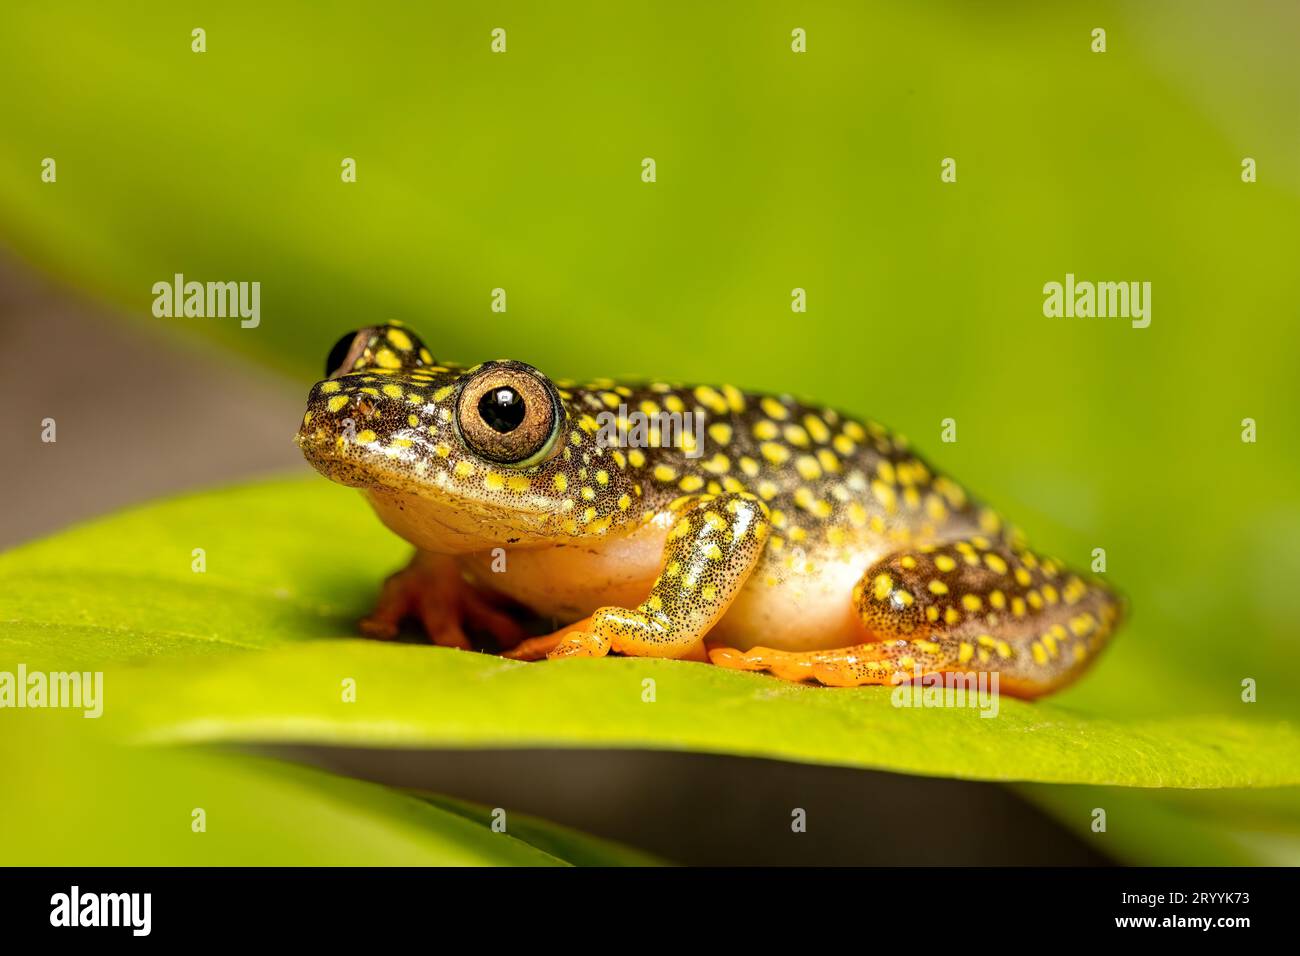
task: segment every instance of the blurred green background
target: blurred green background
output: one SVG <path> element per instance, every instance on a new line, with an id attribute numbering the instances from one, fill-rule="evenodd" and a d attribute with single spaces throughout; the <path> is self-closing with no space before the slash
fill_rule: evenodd
<path id="1" fill-rule="evenodd" d="M 806 395 L 882 420 L 1021 525 L 1040 548 L 1086 567 L 1093 547 L 1107 549 L 1109 579 L 1131 599 L 1132 621 L 1095 671 L 1054 703 L 1115 717 L 1242 712 L 1241 679 L 1260 682 L 1251 718 L 1299 719 L 1300 467 L 1297 434 L 1300 273 L 1300 6 L 1276 3 L 922 4 L 487 4 L 15 3 L 0 9 L 0 232 L 17 266 L 75 289 L 150 349 L 210 344 L 270 368 L 304 393 L 338 334 L 369 321 L 403 319 L 448 359 L 522 358 L 557 376 L 622 375 L 717 381 Z M 1152 325 L 1139 331 L 1120 319 L 1044 319 L 1042 285 L 1070 272 L 1081 279 L 1152 282 Z M 234 319 L 154 319 L 151 286 L 180 272 L 190 279 L 260 281 L 262 324 L 244 331 Z M 60 340 L 33 356 L 7 385 L 40 392 L 44 368 L 77 343 Z M 168 400 L 142 368 L 130 380 L 142 408 Z M 1278 831 L 1300 832 L 1293 794 L 1268 816 Z M 958 442 L 940 443 L 940 420 L 957 420 Z M 792 288 L 807 289 L 808 312 L 790 312 Z M 807 30 L 807 54 L 790 52 L 792 28 Z M 57 160 L 58 183 L 41 182 L 42 158 Z M 956 159 L 957 183 L 940 182 L 942 158 Z M 1258 443 L 1240 441 L 1244 417 L 1258 422 Z M 495 287 L 507 290 L 508 313 L 489 310 Z M 240 443 L 233 429 L 210 438 L 215 450 Z M 340 181 L 343 158 L 357 160 L 357 183 Z M 1242 183 L 1242 158 L 1257 161 L 1258 182 Z M 490 52 L 495 27 L 507 30 L 507 53 Z M 192 28 L 206 29 L 207 52 L 191 52 Z M 657 182 L 641 182 L 642 158 L 656 160 Z M 1107 52 L 1090 51 L 1095 27 L 1107 30 Z M 1214 794 L 1195 813 L 1214 818 Z"/>

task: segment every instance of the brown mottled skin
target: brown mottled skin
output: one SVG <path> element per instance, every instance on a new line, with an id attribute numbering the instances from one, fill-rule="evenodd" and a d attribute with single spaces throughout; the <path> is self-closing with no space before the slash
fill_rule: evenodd
<path id="1" fill-rule="evenodd" d="M 434 643 L 468 648 L 463 622 L 491 633 L 516 659 L 621 654 L 692 659 L 838 686 L 884 683 L 935 671 L 999 672 L 1003 691 L 1030 697 L 1053 691 L 1077 677 L 1102 648 L 1121 618 L 1119 602 L 1109 591 L 1026 549 L 1018 535 L 881 426 L 785 396 L 748 393 L 729 386 L 554 382 L 520 362 L 487 363 L 467 369 L 436 361 L 413 331 L 392 323 L 352 332 L 337 345 L 328 378 L 314 386 L 297 440 L 309 462 L 329 478 L 360 489 L 386 524 L 418 548 L 412 564 L 386 582 L 378 607 L 362 627 L 374 636 L 391 637 L 403 616 L 418 615 Z M 668 429 L 671 415 L 701 416 L 701 443 L 686 432 L 641 432 L 651 447 L 620 447 L 602 427 L 618 417 L 625 426 L 639 415 Z M 573 624 L 552 635 L 527 639 L 500 605 L 506 598 Z"/>

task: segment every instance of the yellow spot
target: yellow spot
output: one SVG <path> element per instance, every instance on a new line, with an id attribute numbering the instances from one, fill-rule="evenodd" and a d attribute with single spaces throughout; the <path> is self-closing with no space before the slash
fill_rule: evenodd
<path id="1" fill-rule="evenodd" d="M 810 414 L 805 416 L 803 420 L 804 426 L 813 439 L 819 443 L 825 443 L 830 439 L 831 435 L 830 431 L 824 422 L 817 416 Z"/>
<path id="2" fill-rule="evenodd" d="M 1007 573 L 1007 566 L 1005 562 L 999 555 L 990 552 L 984 554 L 983 559 L 988 568 L 996 573 L 1003 574 Z"/>
<path id="3" fill-rule="evenodd" d="M 715 543 L 711 542 L 704 550 L 704 554 L 707 559 L 714 561 L 721 561 L 723 557 L 720 547 Z"/>
<path id="4" fill-rule="evenodd" d="M 797 458 L 795 463 L 797 471 L 806 480 L 814 480 L 822 476 L 822 470 L 816 459 L 810 455 L 802 455 Z"/>
<path id="5" fill-rule="evenodd" d="M 893 588 L 893 582 L 891 576 L 887 574 L 878 574 L 874 580 L 873 585 L 873 594 L 877 600 L 884 601 L 889 595 Z"/>
<path id="6" fill-rule="evenodd" d="M 712 584 L 706 584 L 700 591 L 702 598 L 706 601 L 712 601 L 716 600 L 717 593 L 716 586 Z"/>
<path id="7" fill-rule="evenodd" d="M 337 381 L 327 381 L 321 385 L 320 390 L 322 393 L 329 394 L 339 392 L 340 386 Z"/>
<path id="8" fill-rule="evenodd" d="M 561 473 L 557 473 L 553 478 L 553 484 L 556 491 L 563 493 L 567 490 L 568 484 L 567 477 Z"/>
<path id="9" fill-rule="evenodd" d="M 1027 587 L 1031 584 L 1032 578 L 1028 571 L 1021 567 L 1017 567 L 1014 572 L 1014 576 L 1017 583 L 1023 587 Z"/>
<path id="10" fill-rule="evenodd" d="M 995 649 L 997 654 L 1004 659 L 1012 657 L 1012 651 L 1008 642 L 1004 640 L 998 640 L 995 645 Z"/>
<path id="11" fill-rule="evenodd" d="M 432 402 L 439 404 L 445 401 L 455 390 L 454 386 L 449 385 L 439 389 L 432 394 Z"/>
<path id="12" fill-rule="evenodd" d="M 758 484 L 757 489 L 760 496 L 765 500 L 770 500 L 776 496 L 779 490 L 776 484 L 768 480 L 763 480 Z"/>
<path id="13" fill-rule="evenodd" d="M 959 650 L 958 661 L 963 664 L 968 662 L 974 655 L 974 646 L 966 642 L 959 643 Z"/>
<path id="14" fill-rule="evenodd" d="M 528 491 L 531 486 L 531 480 L 527 476 L 517 475 L 513 475 L 507 478 L 507 486 L 510 491 L 517 492 L 521 492 Z"/>
<path id="15" fill-rule="evenodd" d="M 401 364 L 400 360 L 394 352 L 387 348 L 381 348 L 375 354 L 375 361 L 381 368 L 392 369 L 400 368 Z"/>
<path id="16" fill-rule="evenodd" d="M 402 330 L 394 328 L 390 328 L 387 333 L 387 339 L 392 345 L 402 351 L 409 351 L 412 347 L 412 342 L 408 335 Z"/>
<path id="17" fill-rule="evenodd" d="M 989 602 L 992 607 L 997 610 L 1001 610 L 1005 608 L 1006 604 L 1005 596 L 1001 590 L 993 590 L 989 596 Z"/>
<path id="18" fill-rule="evenodd" d="M 473 463 L 465 459 L 461 459 L 456 464 L 453 470 L 456 475 L 463 478 L 471 476 L 475 472 L 475 467 Z"/>
<path id="19" fill-rule="evenodd" d="M 970 612 L 977 612 L 981 610 L 982 604 L 980 597 L 974 594 L 968 593 L 963 595 L 962 600 L 963 607 Z"/>
<path id="20" fill-rule="evenodd" d="M 934 560 L 935 565 L 938 570 L 942 572 L 950 572 L 956 568 L 956 562 L 950 556 L 940 554 Z"/>
<path id="21" fill-rule="evenodd" d="M 879 480 L 873 480 L 871 483 L 871 488 L 873 495 L 882 506 L 886 509 L 887 513 L 892 513 L 896 510 L 897 502 L 895 494 L 892 488 Z"/>
<path id="22" fill-rule="evenodd" d="M 866 434 L 861 425 L 854 421 L 846 421 L 843 426 L 843 433 L 856 442 L 863 442 L 866 438 Z"/>
<path id="23" fill-rule="evenodd" d="M 740 412 L 744 410 L 745 406 L 744 396 L 742 392 L 734 386 L 730 385 L 722 385 L 722 391 L 730 410 L 734 412 Z"/>
<path id="24" fill-rule="evenodd" d="M 625 493 L 620 498 L 618 501 L 618 506 L 620 510 L 625 511 L 629 509 L 631 503 L 631 499 L 629 495 Z"/>
<path id="25" fill-rule="evenodd" d="M 960 613 L 953 607 L 948 607 L 944 612 L 944 622 L 950 625 L 954 625 L 960 622 L 961 618 Z"/>
<path id="26" fill-rule="evenodd" d="M 775 465 L 783 465 L 789 458 L 791 453 L 785 446 L 775 442 L 763 442 L 760 446 L 760 450 L 764 457 L 770 462 Z"/>
<path id="27" fill-rule="evenodd" d="M 433 357 L 426 347 L 419 350 L 419 356 L 422 362 L 426 364 L 433 364 Z"/>
<path id="28" fill-rule="evenodd" d="M 724 446 L 728 444 L 732 437 L 732 429 L 729 424 L 721 422 L 712 423 L 708 428 L 708 432 L 711 438 L 719 444 Z"/>
<path id="29" fill-rule="evenodd" d="M 485 488 L 489 491 L 501 491 L 504 487 L 505 481 L 503 476 L 495 472 L 490 472 L 485 476 L 484 483 Z"/>
<path id="30" fill-rule="evenodd" d="M 783 428 L 782 433 L 786 441 L 791 444 L 801 448 L 807 448 L 811 442 L 805 429 L 796 424 L 788 424 Z"/>
<path id="31" fill-rule="evenodd" d="M 644 466 L 646 462 L 644 453 L 638 449 L 634 449 L 628 452 L 628 459 L 631 465 L 636 468 L 640 468 Z"/>
<path id="32" fill-rule="evenodd" d="M 771 418 L 779 420 L 784 420 L 788 418 L 788 411 L 785 406 L 775 399 L 769 396 L 762 399 L 760 405 L 764 413 Z"/>
<path id="33" fill-rule="evenodd" d="M 580 489 L 580 494 L 583 500 L 592 501 L 595 499 L 596 495 L 595 489 L 589 486 L 585 486 Z"/>
<path id="34" fill-rule="evenodd" d="M 679 482 L 679 488 L 684 491 L 689 492 L 695 492 L 704 486 L 704 480 L 697 475 L 688 475 Z"/>
<path id="35" fill-rule="evenodd" d="M 837 453 L 843 456 L 847 457 L 853 454 L 856 449 L 854 442 L 844 435 L 836 435 L 832 442 L 832 445 Z"/>
<path id="36" fill-rule="evenodd" d="M 338 395 L 329 399 L 327 405 L 329 411 L 336 413 L 348 404 L 349 398 L 344 395 Z"/>
<path id="37" fill-rule="evenodd" d="M 740 467 L 743 473 L 748 477 L 754 477 L 759 473 L 760 467 L 757 461 L 748 456 L 742 456 L 739 461 Z"/>
<path id="38" fill-rule="evenodd" d="M 608 471 L 601 469 L 596 472 L 596 480 L 599 485 L 607 485 L 609 480 Z"/>
<path id="39" fill-rule="evenodd" d="M 724 455 L 720 453 L 715 453 L 714 457 L 703 463 L 701 467 L 713 474 L 725 474 L 730 468 L 730 460 Z"/>
<path id="40" fill-rule="evenodd" d="M 929 582 L 927 586 L 929 591 L 936 595 L 945 595 L 949 593 L 948 586 L 940 580 L 934 579 Z"/>
<path id="41" fill-rule="evenodd" d="M 771 420 L 763 419 L 754 424 L 752 431 L 755 438 L 765 441 L 775 439 L 779 434 L 779 429 Z"/>
<path id="42" fill-rule="evenodd" d="M 658 481 L 665 482 L 671 482 L 677 477 L 677 473 L 675 469 L 665 464 L 660 464 L 654 469 L 653 474 Z"/>
<path id="43" fill-rule="evenodd" d="M 848 516 L 852 525 L 856 527 L 862 527 L 866 524 L 867 516 L 866 510 L 859 502 L 852 502 L 847 509 Z"/>
<path id="44" fill-rule="evenodd" d="M 383 386 L 382 390 L 385 395 L 389 397 L 396 398 L 402 397 L 402 391 L 401 387 L 390 383 Z"/>
<path id="45" fill-rule="evenodd" d="M 904 555 L 900 560 L 900 565 L 906 569 L 914 569 L 917 565 L 916 559 L 911 555 Z"/>
<path id="46" fill-rule="evenodd" d="M 1035 641 L 1031 646 L 1031 651 L 1035 662 L 1041 666 L 1047 664 L 1047 655 L 1043 647 L 1039 642 Z"/>

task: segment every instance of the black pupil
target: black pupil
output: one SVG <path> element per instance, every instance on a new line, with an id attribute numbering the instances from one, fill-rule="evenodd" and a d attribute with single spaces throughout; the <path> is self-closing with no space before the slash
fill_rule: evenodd
<path id="1" fill-rule="evenodd" d="M 331 350 L 327 359 L 325 372 L 326 378 L 338 371 L 346 359 L 356 335 L 356 332 L 350 332 L 338 340 Z"/>
<path id="2" fill-rule="evenodd" d="M 514 389 L 507 387 L 499 387 L 486 392 L 480 399 L 478 406 L 480 415 L 484 422 L 497 432 L 506 433 L 515 429 L 523 422 L 526 411 L 524 400 Z"/>

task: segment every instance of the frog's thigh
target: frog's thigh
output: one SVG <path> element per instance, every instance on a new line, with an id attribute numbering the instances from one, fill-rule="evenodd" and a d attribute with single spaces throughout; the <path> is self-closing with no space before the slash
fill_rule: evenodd
<path id="1" fill-rule="evenodd" d="M 679 658 L 698 654 L 701 639 L 729 607 L 761 556 L 770 528 L 767 509 L 758 498 L 745 492 L 718 496 L 704 495 L 684 499 L 673 508 L 680 517 L 668 535 L 660 572 L 645 600 L 635 609 L 603 607 L 593 615 L 590 628 L 561 642 L 551 656 L 600 656 L 611 650 L 630 655 Z"/>
<path id="2" fill-rule="evenodd" d="M 716 665 L 745 670 L 766 671 L 791 680 L 812 679 L 831 686 L 892 683 L 925 674 L 949 671 L 998 672 L 1002 691 L 1027 698 L 1050 692 L 1072 681 L 1093 660 L 1119 622 L 1120 603 L 1105 587 L 1086 582 L 1055 564 L 1024 551 L 979 539 L 979 543 L 963 541 L 928 551 L 897 552 L 870 568 L 852 594 L 865 629 L 876 641 L 830 651 L 789 652 L 757 647 L 746 653 L 729 648 L 712 648 L 709 655 Z"/>

